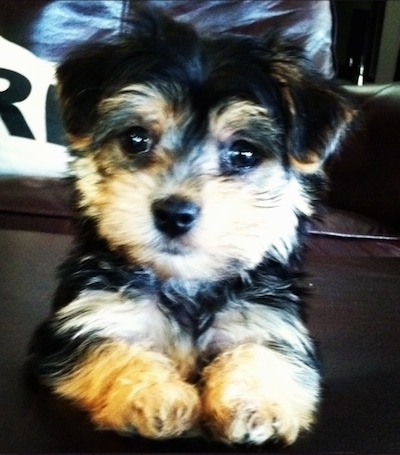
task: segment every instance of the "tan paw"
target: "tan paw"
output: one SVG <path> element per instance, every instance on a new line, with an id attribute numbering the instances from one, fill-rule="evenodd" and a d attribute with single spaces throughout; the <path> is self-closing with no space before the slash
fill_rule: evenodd
<path id="1" fill-rule="evenodd" d="M 122 375 L 109 391 L 107 396 L 106 405 L 101 409 L 93 414 L 95 421 L 102 426 L 114 429 L 119 432 L 130 432 L 135 431 L 148 438 L 160 439 L 177 437 L 190 430 L 197 424 L 200 407 L 200 402 L 197 390 L 190 384 L 182 380 L 176 371 L 170 371 L 159 364 L 154 363 L 144 370 L 136 369 Z"/>
<path id="2" fill-rule="evenodd" d="M 224 354 L 215 360 L 204 372 L 205 385 L 203 395 L 203 416 L 206 425 L 217 438 L 229 443 L 236 443 L 261 444 L 268 440 L 279 439 L 289 444 L 295 441 L 300 430 L 309 428 L 312 422 L 317 399 L 317 391 L 303 386 L 295 379 L 295 372 L 292 365 L 285 360 L 280 354 L 263 347 L 255 345 L 244 345 Z"/>
<path id="3" fill-rule="evenodd" d="M 257 401 L 249 390 L 240 392 L 240 399 L 229 396 L 229 390 L 226 388 L 226 393 L 215 399 L 209 397 L 205 398 L 205 408 L 208 421 L 208 425 L 214 435 L 219 439 L 227 443 L 236 443 L 240 444 L 245 443 L 258 445 L 263 443 L 268 440 L 281 439 L 288 443 L 292 443 L 296 439 L 300 425 L 298 419 L 292 415 L 288 416 L 285 409 L 272 399 L 269 400 L 264 397 L 260 397 Z"/>
<path id="4" fill-rule="evenodd" d="M 104 429 L 110 429 L 120 433 L 137 432 L 143 436 L 158 439 L 177 437 L 197 426 L 200 409 L 200 400 L 196 388 L 183 380 L 171 361 L 161 353 L 136 350 L 127 345 L 114 343 L 100 348 L 84 361 L 76 372 L 57 387 L 58 393 L 79 403 L 85 410 L 89 412 L 94 423 Z"/>
<path id="5" fill-rule="evenodd" d="M 196 426 L 198 418 L 200 405 L 197 391 L 191 385 L 179 380 L 144 385 L 139 391 L 136 387 L 119 407 L 122 419 L 115 429 L 120 432 L 131 431 L 136 431 L 143 436 L 156 439 L 172 438 L 182 435 Z M 119 411 L 114 409 L 112 402 L 105 410 L 105 414 L 97 416 L 102 424 L 107 426 L 108 417 Z"/>

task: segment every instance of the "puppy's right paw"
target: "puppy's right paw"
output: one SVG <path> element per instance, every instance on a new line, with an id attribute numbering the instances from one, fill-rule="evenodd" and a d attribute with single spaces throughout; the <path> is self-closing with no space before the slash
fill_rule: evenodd
<path id="1" fill-rule="evenodd" d="M 76 402 L 84 409 L 89 412 L 94 423 L 101 428 L 123 433 L 137 432 L 148 438 L 160 439 L 177 437 L 197 427 L 200 410 L 200 401 L 198 393 L 194 386 L 183 380 L 171 361 L 165 356 L 156 352 L 142 351 L 123 344 L 113 343 L 100 348 L 85 360 L 73 374 L 58 383 L 56 389 L 57 393 Z"/>
<path id="2" fill-rule="evenodd" d="M 156 381 L 151 378 L 147 378 L 144 372 L 140 377 L 133 377 L 132 384 L 126 377 L 119 380 L 120 384 L 111 390 L 107 398 L 107 403 L 104 407 L 93 414 L 93 418 L 100 427 L 112 429 L 121 433 L 136 432 L 145 437 L 156 439 L 161 439 L 177 437 L 196 427 L 200 409 L 200 403 L 198 393 L 194 387 L 177 377 L 166 378 Z"/>

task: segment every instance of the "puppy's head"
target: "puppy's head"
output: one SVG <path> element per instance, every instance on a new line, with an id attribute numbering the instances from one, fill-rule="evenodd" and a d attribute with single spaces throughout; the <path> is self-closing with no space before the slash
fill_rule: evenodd
<path id="1" fill-rule="evenodd" d="M 99 235 L 133 263 L 152 268 L 161 278 L 176 277 L 183 279 L 219 279 L 254 268 L 267 256 L 285 264 L 296 247 L 299 218 L 312 216 L 314 196 L 312 183 L 322 175 L 322 163 L 334 150 L 353 117 L 353 110 L 340 90 L 309 69 L 309 65 L 297 50 L 272 37 L 218 36 L 201 37 L 191 27 L 151 13 L 140 13 L 132 23 L 131 30 L 117 41 L 79 50 L 58 68 L 60 97 L 74 160 L 73 169 L 76 179 L 81 213 L 94 221 Z"/>

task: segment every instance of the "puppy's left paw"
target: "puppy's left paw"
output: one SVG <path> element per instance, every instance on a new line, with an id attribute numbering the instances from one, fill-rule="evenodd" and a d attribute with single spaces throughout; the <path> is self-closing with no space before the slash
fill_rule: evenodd
<path id="1" fill-rule="evenodd" d="M 204 372 L 205 385 L 202 400 L 205 424 L 217 438 L 229 443 L 261 444 L 268 440 L 282 440 L 288 444 L 294 443 L 301 429 L 308 429 L 312 423 L 318 396 L 318 390 L 300 382 L 292 365 L 280 354 L 261 346 L 248 344 L 241 346 L 217 358 Z"/>

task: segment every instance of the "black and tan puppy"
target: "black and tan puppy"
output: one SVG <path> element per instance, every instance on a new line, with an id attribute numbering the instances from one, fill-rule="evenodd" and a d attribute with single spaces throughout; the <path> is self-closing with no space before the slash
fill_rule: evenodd
<path id="1" fill-rule="evenodd" d="M 152 13 L 140 13 L 119 39 L 78 50 L 58 68 L 60 98 L 73 156 L 72 170 L 76 189 L 76 240 L 74 249 L 61 270 L 61 279 L 51 317 L 37 330 L 31 348 L 31 365 L 35 374 L 57 394 L 70 399 L 89 412 L 96 425 L 120 432 L 137 432 L 149 438 L 172 438 L 201 429 L 226 443 L 260 444 L 269 439 L 280 439 L 289 443 L 312 424 L 320 396 L 320 378 L 311 340 L 302 320 L 302 303 L 296 293 L 296 277 L 299 269 L 300 237 L 306 220 L 313 215 L 324 178 L 321 164 L 333 152 L 354 114 L 342 92 L 318 75 L 296 49 L 272 37 L 227 36 L 201 37 L 190 27 Z"/>

